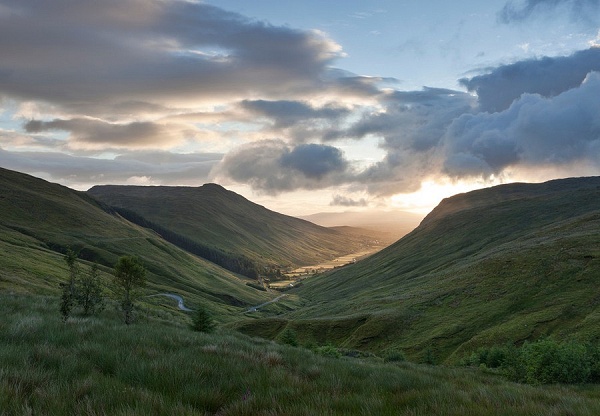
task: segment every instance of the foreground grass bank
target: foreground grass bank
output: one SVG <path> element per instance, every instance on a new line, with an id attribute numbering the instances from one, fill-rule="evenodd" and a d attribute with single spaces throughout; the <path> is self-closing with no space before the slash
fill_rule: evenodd
<path id="1" fill-rule="evenodd" d="M 298 415 L 407 414 L 479 415 L 483 414 L 526 415 L 600 414 L 600 386 L 557 386 L 535 387 L 507 382 L 501 378 L 474 370 L 424 366 L 407 363 L 386 364 L 378 360 L 338 359 L 323 357 L 301 348 L 290 347 L 225 331 L 210 335 L 192 332 L 185 322 L 165 323 L 148 318 L 126 327 L 109 308 L 98 317 L 69 319 L 64 325 L 57 311 L 58 299 L 4 294 L 0 295 L 0 405 L 1 415 L 42 414 L 119 415 L 142 414 Z"/>

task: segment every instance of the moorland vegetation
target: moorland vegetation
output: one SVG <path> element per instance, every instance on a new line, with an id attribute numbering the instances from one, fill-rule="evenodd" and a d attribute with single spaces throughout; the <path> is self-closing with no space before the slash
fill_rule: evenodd
<path id="1" fill-rule="evenodd" d="M 89 195 L 14 172 L 0 169 L 0 311 L 0 408 L 4 414 L 249 414 L 428 414 L 469 415 L 600 414 L 600 339 L 597 285 L 600 273 L 600 178 L 577 178 L 534 185 L 514 184 L 459 195 L 442 202 L 415 230 L 385 250 L 355 264 L 310 277 L 279 300 L 258 281 L 227 270 L 168 242 L 154 230 L 128 221 L 113 208 Z M 117 285 L 118 279 L 141 267 L 144 271 L 133 282 L 145 282 L 134 302 L 128 285 Z M 184 294 L 192 312 L 181 310 L 159 293 Z M 98 291 L 98 282 L 113 282 Z"/>

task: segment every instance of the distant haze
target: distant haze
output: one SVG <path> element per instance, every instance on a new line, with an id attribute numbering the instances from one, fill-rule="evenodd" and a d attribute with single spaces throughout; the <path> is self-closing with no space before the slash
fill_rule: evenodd
<path id="1" fill-rule="evenodd" d="M 348 226 L 373 230 L 382 233 L 382 238 L 397 240 L 411 231 L 418 226 L 423 217 L 422 215 L 400 211 L 369 211 L 367 212 L 351 212 L 319 213 L 301 217 L 301 218 L 319 225 L 329 227 Z"/>

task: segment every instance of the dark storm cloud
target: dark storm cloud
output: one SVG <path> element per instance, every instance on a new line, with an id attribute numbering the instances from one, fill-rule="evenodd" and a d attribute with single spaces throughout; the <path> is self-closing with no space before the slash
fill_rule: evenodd
<path id="1" fill-rule="evenodd" d="M 590 71 L 600 71 L 600 48 L 591 48 L 563 57 L 545 57 L 538 59 L 525 60 L 508 65 L 499 66 L 487 74 L 461 80 L 461 84 L 465 86 L 468 90 L 477 93 L 481 110 L 491 112 L 506 110 L 511 103 L 525 93 L 536 93 L 546 97 L 553 97 L 569 89 L 578 87 Z"/>
<path id="2" fill-rule="evenodd" d="M 584 161 L 590 162 L 596 166 L 600 166 L 600 73 L 592 72 L 578 88 L 574 88 L 553 97 L 547 98 L 537 94 L 524 94 L 505 111 L 494 113 L 467 114 L 456 119 L 449 128 L 445 138 L 445 172 L 455 177 L 470 176 L 487 176 L 500 173 L 504 169 L 511 166 L 557 166 Z"/>
<path id="3" fill-rule="evenodd" d="M 5 0 L 0 20 L 0 93 L 18 99 L 39 100 L 63 106 L 88 115 L 110 112 L 111 106 L 124 102 L 147 103 L 160 106 L 166 101 L 194 100 L 230 96 L 239 96 L 260 92 L 265 96 L 281 97 L 292 91 L 299 92 L 318 88 L 320 75 L 331 61 L 339 56 L 339 47 L 318 33 L 268 25 L 206 4 L 184 1 L 117 0 L 73 2 L 69 0 Z"/>
<path id="4" fill-rule="evenodd" d="M 207 182 L 210 169 L 223 158 L 223 154 L 205 154 L 181 155 L 164 152 L 129 153 L 113 159 L 104 159 L 70 156 L 63 153 L 49 152 L 10 152 L 0 148 L 0 165 L 9 169 L 36 174 L 41 174 L 47 179 L 78 188 L 87 187 L 97 184 L 124 184 L 141 177 L 149 183 L 170 184 L 195 184 Z"/>
<path id="5" fill-rule="evenodd" d="M 460 91 L 424 87 L 421 91 L 395 91 L 379 98 L 382 108 L 366 113 L 356 122 L 346 128 L 337 130 L 333 129 L 324 133 L 323 140 L 334 140 L 342 138 L 361 139 L 369 135 L 384 137 L 383 147 L 387 149 L 404 148 L 419 150 L 426 150 L 437 145 L 447 126 L 451 123 L 453 119 L 467 112 L 471 112 L 474 105 L 474 100 L 472 96 Z"/>
<path id="6" fill-rule="evenodd" d="M 347 163 L 341 151 L 335 147 L 318 144 L 304 144 L 296 147 L 281 156 L 280 160 L 280 164 L 284 169 L 290 168 L 302 173 L 306 177 L 312 179 L 320 179 L 324 176 L 332 172 L 346 171 Z"/>
<path id="7" fill-rule="evenodd" d="M 244 145 L 228 153 L 214 171 L 212 176 L 229 178 L 238 182 L 250 184 L 254 189 L 274 194 L 284 191 L 290 191 L 300 189 L 317 189 L 346 182 L 349 177 L 349 166 L 341 151 L 335 147 L 318 144 L 309 144 L 292 147 L 281 140 L 264 140 Z"/>
<path id="8" fill-rule="evenodd" d="M 522 22 L 538 15 L 553 11 L 558 8 L 565 8 L 570 13 L 570 17 L 575 20 L 586 21 L 590 23 L 597 22 L 599 19 L 598 14 L 600 10 L 600 0 L 526 0 L 517 5 L 514 1 L 508 1 L 498 14 L 499 20 L 504 23 Z"/>

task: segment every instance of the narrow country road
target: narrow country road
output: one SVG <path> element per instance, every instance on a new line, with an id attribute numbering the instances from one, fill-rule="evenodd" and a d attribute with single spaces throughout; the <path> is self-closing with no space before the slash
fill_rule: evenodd
<path id="1" fill-rule="evenodd" d="M 180 296 L 175 294 L 165 293 L 160 293 L 162 294 L 150 295 L 147 297 L 161 296 L 165 296 L 173 299 L 177 301 L 178 303 L 178 308 L 183 311 L 190 312 L 194 311 L 193 310 L 186 307 L 184 303 L 183 298 Z"/>
<path id="2" fill-rule="evenodd" d="M 182 297 L 178 295 L 169 293 L 161 293 L 147 296 L 145 297 L 165 296 L 173 299 L 178 302 L 178 308 L 183 311 L 189 312 L 193 312 L 195 310 L 190 309 L 185 306 L 184 301 Z M 251 307 L 243 313 L 256 312 L 260 308 L 270 304 L 274 303 L 287 296 L 287 294 L 283 294 L 269 301 L 263 303 L 259 305 Z"/>
<path id="3" fill-rule="evenodd" d="M 256 306 L 252 307 L 245 311 L 244 312 L 244 313 L 255 312 L 260 308 L 267 305 L 278 301 L 282 298 L 288 296 L 285 294 L 283 294 L 271 300 Z"/>

